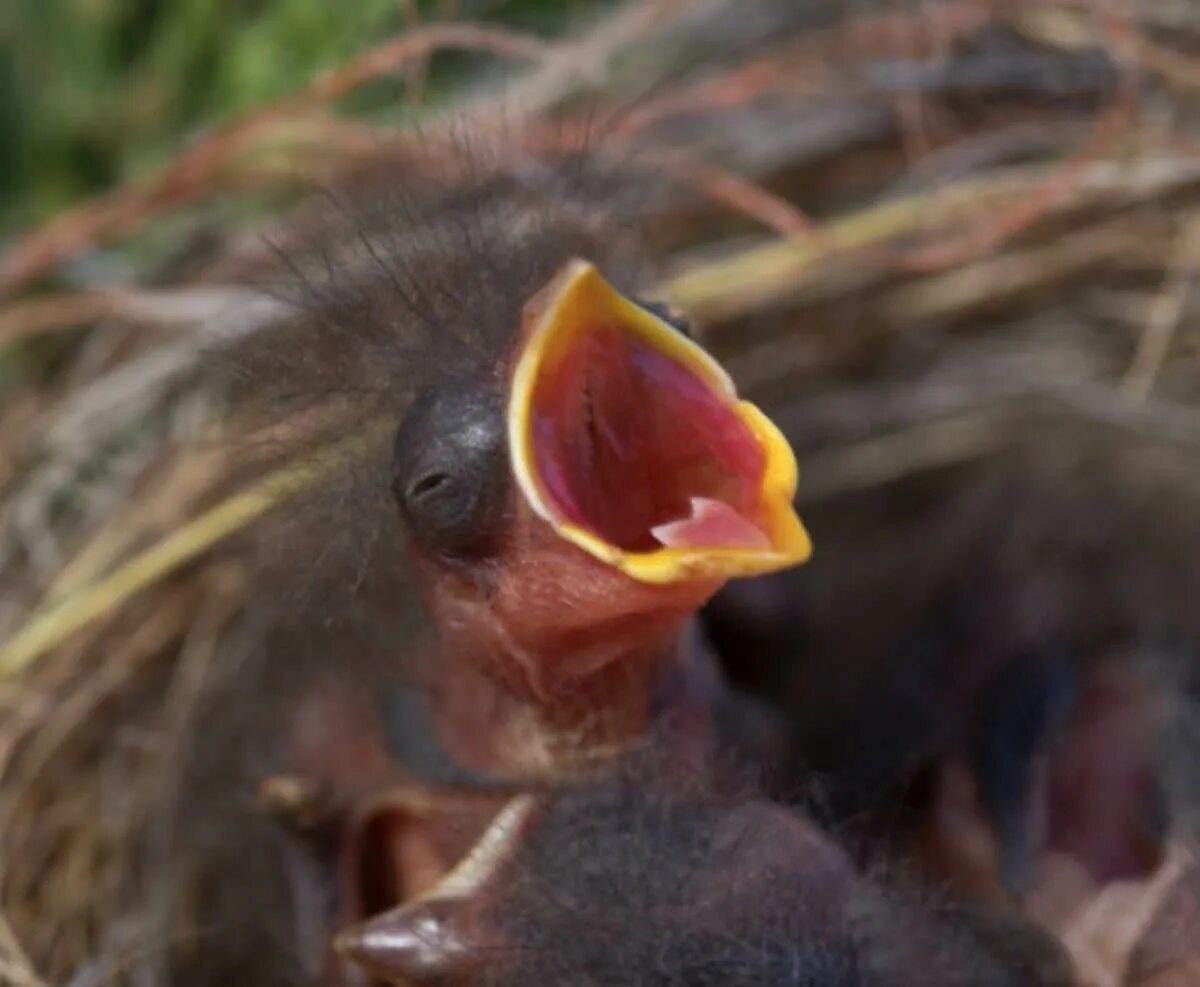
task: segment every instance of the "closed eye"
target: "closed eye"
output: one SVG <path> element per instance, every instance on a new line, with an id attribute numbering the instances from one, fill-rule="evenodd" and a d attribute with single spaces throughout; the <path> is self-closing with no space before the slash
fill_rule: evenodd
<path id="1" fill-rule="evenodd" d="M 413 500 L 421 499 L 444 486 L 449 480 L 448 475 L 442 472 L 426 474 L 411 486 L 409 492 L 409 498 Z"/>

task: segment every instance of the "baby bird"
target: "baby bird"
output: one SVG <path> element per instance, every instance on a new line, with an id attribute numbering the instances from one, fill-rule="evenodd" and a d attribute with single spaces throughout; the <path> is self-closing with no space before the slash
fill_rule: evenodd
<path id="1" fill-rule="evenodd" d="M 1072 982 L 1066 960 L 1051 940 L 1019 921 L 988 910 L 953 907 L 862 876 L 839 846 L 802 815 L 744 792 L 722 792 L 681 782 L 678 768 L 667 765 L 670 777 L 619 772 L 546 799 L 519 798 L 510 803 L 466 860 L 431 894 L 342 933 L 337 946 L 387 983 L 447 987 L 506 987 L 521 984 L 567 984 L 591 987 L 865 987 L 917 983 L 940 987 L 1064 987 Z"/>
<path id="2" fill-rule="evenodd" d="M 690 663 L 685 630 L 698 608 L 730 578 L 775 571 L 807 560 L 811 544 L 794 508 L 796 462 L 783 436 L 755 406 L 738 398 L 730 376 L 661 309 L 613 286 L 605 272 L 633 284 L 648 278 L 628 271 L 628 231 L 607 229 L 599 191 L 558 174 L 533 181 L 497 173 L 472 188 L 421 187 L 384 215 L 349 209 L 357 251 L 293 264 L 306 283 L 307 317 L 247 345 L 240 362 L 255 385 L 245 400 L 311 440 L 340 442 L 346 466 L 333 469 L 311 502 L 319 510 L 325 496 L 337 512 L 327 523 L 306 515 L 299 536 L 329 529 L 331 542 L 358 523 L 375 528 L 355 576 L 322 594 L 336 619 L 321 622 L 322 599 L 314 599 L 284 638 L 330 665 L 303 701 L 289 704 L 288 768 L 298 781 L 274 789 L 279 809 L 300 819 L 335 875 L 334 925 L 360 920 L 436 888 L 514 793 L 586 777 L 645 740 L 662 718 L 694 719 L 700 732 L 677 744 L 684 763 L 707 741 L 704 718 L 673 685 Z M 420 609 L 422 629 L 410 633 L 400 613 Z M 315 556 L 331 572 L 334 548 Z M 355 661 L 374 670 L 356 684 Z M 296 813 L 295 791 L 313 793 Z"/>

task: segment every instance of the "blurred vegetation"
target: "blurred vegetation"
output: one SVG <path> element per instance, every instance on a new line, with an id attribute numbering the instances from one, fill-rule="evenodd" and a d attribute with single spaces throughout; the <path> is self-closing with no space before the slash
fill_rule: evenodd
<path id="1" fill-rule="evenodd" d="M 0 0 L 0 246 L 72 205 L 130 180 L 154 174 L 215 124 L 290 94 L 320 75 L 413 25 L 438 20 L 478 19 L 539 32 L 556 32 L 581 12 L 605 4 L 603 0 L 109 0 Z M 169 254 L 180 238 L 178 224 L 167 220 L 110 251 L 98 251 L 80 266 L 59 271 L 48 280 L 53 284 L 108 281 L 128 275 L 147 254 Z M 85 334 L 74 332 L 43 336 L 0 348 L 0 403 L 16 389 L 41 379 Z M 412 106 L 414 79 L 389 77 L 360 88 L 349 97 L 349 109 L 382 117 L 396 116 Z M 421 105 L 430 104 L 468 80 L 469 57 L 442 53 L 420 78 Z"/>
<path id="2" fill-rule="evenodd" d="M 10 234 L 83 197 L 145 172 L 171 158 L 190 135 L 212 123 L 282 95 L 418 19 L 482 18 L 534 29 L 548 29 L 597 0 L 301 0 L 5 0 L 0 7 L 0 236 Z M 405 87 L 401 79 L 359 96 L 378 107 L 394 103 Z M 454 59 L 442 59 L 426 91 L 432 93 L 455 78 Z"/>

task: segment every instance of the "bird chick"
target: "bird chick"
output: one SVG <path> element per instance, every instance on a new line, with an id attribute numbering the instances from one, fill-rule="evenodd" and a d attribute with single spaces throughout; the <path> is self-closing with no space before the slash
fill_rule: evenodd
<path id="1" fill-rule="evenodd" d="M 323 794 L 324 818 L 313 827 L 336 893 L 331 924 L 360 920 L 429 890 L 467 850 L 513 793 L 588 774 L 643 740 L 673 699 L 672 674 L 688 662 L 682 633 L 694 612 L 728 579 L 802 563 L 811 547 L 793 506 L 796 461 L 781 434 L 753 405 L 739 399 L 729 375 L 661 309 L 615 287 L 602 271 L 629 285 L 647 278 L 629 264 L 631 238 L 607 226 L 609 191 L 565 171 L 548 175 L 487 174 L 471 185 L 413 189 L 400 209 L 348 210 L 356 249 L 298 262 L 307 317 L 249 344 L 242 361 L 254 386 L 246 399 L 310 441 L 339 444 L 338 467 L 326 473 L 311 506 L 331 508 L 325 519 L 296 510 L 294 550 L 314 546 L 296 565 L 320 585 L 275 649 L 292 661 L 298 648 L 327 666 L 301 700 L 287 702 L 283 767 Z M 366 547 L 344 571 L 336 565 L 338 546 L 366 530 Z M 419 632 L 406 618 L 420 609 Z"/>
<path id="2" fill-rule="evenodd" d="M 656 684 L 676 655 L 682 624 L 728 578 L 787 567 L 808 557 L 809 541 L 794 512 L 795 462 L 783 437 L 755 407 L 738 399 L 730 379 L 704 351 L 659 315 L 615 291 L 588 260 L 568 262 L 524 308 L 512 348 L 499 365 L 420 395 L 396 436 L 393 487 L 409 536 L 424 598 L 437 626 L 442 661 L 468 663 L 511 698 L 495 733 L 463 731 L 455 752 L 465 763 L 494 772 L 532 774 L 637 739 L 648 727 Z M 468 705 L 482 708 L 473 692 Z M 457 698 L 442 694 L 449 709 Z"/>
<path id="3" fill-rule="evenodd" d="M 1160 862 L 1170 824 L 1164 789 L 1166 694 L 1138 657 L 1155 633 L 1194 641 L 1195 628 L 1177 583 L 1190 541 L 1168 542 L 1141 534 L 1147 527 L 1175 516 L 1151 500 L 1162 492 L 1135 470 L 1118 469 L 1113 446 L 1093 442 L 1086 470 L 1071 471 L 1046 433 L 1024 453 L 934 482 L 914 480 L 809 511 L 816 530 L 828 546 L 819 571 L 785 572 L 730 586 L 702 613 L 701 623 L 732 676 L 776 712 L 775 785 L 782 798 L 803 800 L 830 825 L 857 827 L 865 854 L 911 854 L 915 839 L 934 879 L 995 900 L 1013 900 L 1032 889 L 1047 853 L 1068 854 L 1100 882 L 1147 876 Z M 1074 440 L 1076 458 L 1089 447 Z"/>
<path id="4" fill-rule="evenodd" d="M 342 933 L 337 948 L 387 983 L 492 987 L 534 983 L 621 987 L 750 987 L 840 987 L 919 983 L 942 987 L 1048 987 L 1072 983 L 1063 956 L 1055 945 L 1029 926 L 993 913 L 945 906 L 859 875 L 847 854 L 802 815 L 744 793 L 720 794 L 679 784 L 677 767 L 673 778 L 612 777 L 539 801 L 525 796 L 512 802 L 464 862 L 431 894 Z"/>

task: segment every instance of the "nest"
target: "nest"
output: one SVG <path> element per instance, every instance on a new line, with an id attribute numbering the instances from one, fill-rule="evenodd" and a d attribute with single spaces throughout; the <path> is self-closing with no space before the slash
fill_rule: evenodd
<path id="1" fill-rule="evenodd" d="M 274 606 L 261 593 L 262 544 L 311 485 L 286 442 L 248 461 L 225 379 L 214 380 L 210 355 L 225 342 L 267 332 L 289 313 L 276 291 L 286 257 L 310 242 L 329 214 L 298 192 L 352 187 L 370 175 L 401 183 L 486 170 L 529 178 L 582 150 L 639 177 L 639 208 L 652 217 L 650 295 L 687 314 L 701 340 L 790 434 L 801 464 L 801 508 L 811 517 L 826 634 L 865 655 L 890 615 L 863 586 L 941 585 L 962 561 L 963 527 L 987 526 L 1008 579 L 1086 592 L 1083 611 L 1120 612 L 1175 635 L 1166 664 L 1186 708 L 1200 623 L 1192 561 L 1200 544 L 1200 410 L 1191 284 L 1200 256 L 1200 172 L 1190 94 L 1200 82 L 1200 15 L 1187 4 L 957 0 L 914 4 L 738 4 L 707 0 L 633 0 L 565 37 L 545 39 L 470 23 L 431 24 L 386 41 L 291 97 L 223 124 L 150 178 L 74 208 L 15 241 L 0 258 L 0 342 L 10 347 L 62 341 L 50 372 L 9 396 L 0 438 L 0 701 L 0 978 L 19 984 L 216 982 L 233 970 L 243 983 L 294 982 L 302 963 L 241 917 L 271 912 L 273 876 L 243 873 L 235 888 L 213 876 L 270 853 L 277 837 L 267 819 L 255 825 L 254 783 L 273 767 L 268 742 L 291 677 L 319 678 L 317 660 L 281 670 L 262 658 L 261 643 Z M 1114 904 L 1110 892 L 1045 906 L 1088 984 L 1117 985 L 1167 880 Z M 460 94 L 451 113 L 412 107 L 402 120 L 357 117 L 340 108 L 355 88 L 453 49 L 473 51 L 485 83 Z M 71 258 L 166 231 L 178 239 L 172 259 L 100 288 L 44 288 Z M 355 585 L 354 572 L 330 568 L 330 585 Z M 220 938 L 224 960 L 206 967 L 208 943 Z M 231 201 L 248 206 L 229 218 L 215 208 Z M 1166 867 L 1185 870 L 1184 843 Z"/>

